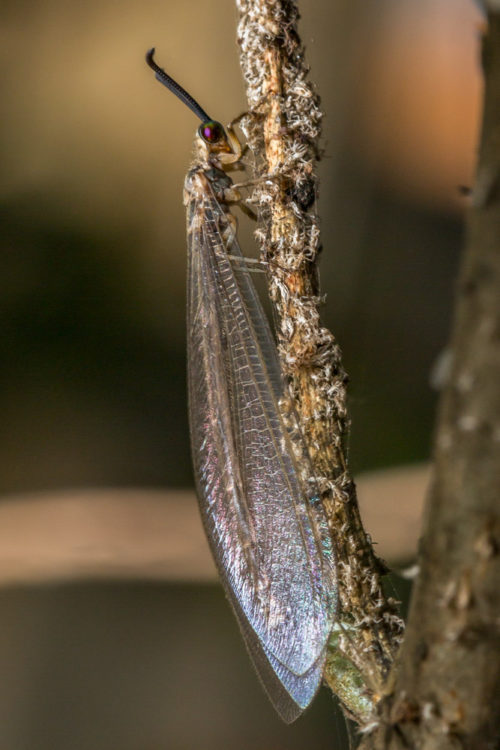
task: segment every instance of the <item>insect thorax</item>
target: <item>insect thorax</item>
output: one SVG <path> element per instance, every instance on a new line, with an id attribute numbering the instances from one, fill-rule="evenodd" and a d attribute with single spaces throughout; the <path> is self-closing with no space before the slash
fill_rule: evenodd
<path id="1" fill-rule="evenodd" d="M 188 200 L 195 197 L 202 198 L 207 196 L 207 189 L 211 188 L 211 191 L 219 203 L 224 204 L 226 199 L 226 191 L 232 188 L 233 183 L 232 180 L 223 170 L 211 165 L 198 165 L 190 169 L 187 174 L 184 186 L 185 194 Z"/>

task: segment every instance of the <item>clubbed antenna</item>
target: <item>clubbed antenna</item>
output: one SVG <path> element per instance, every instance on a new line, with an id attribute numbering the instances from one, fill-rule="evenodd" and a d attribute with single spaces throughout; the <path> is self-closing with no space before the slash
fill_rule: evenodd
<path id="1" fill-rule="evenodd" d="M 146 54 L 146 61 L 149 66 L 155 73 L 156 78 L 188 106 L 199 118 L 202 122 L 206 122 L 212 120 L 194 99 L 191 95 L 166 73 L 162 68 L 158 66 L 154 59 L 155 48 L 151 48 Z"/>

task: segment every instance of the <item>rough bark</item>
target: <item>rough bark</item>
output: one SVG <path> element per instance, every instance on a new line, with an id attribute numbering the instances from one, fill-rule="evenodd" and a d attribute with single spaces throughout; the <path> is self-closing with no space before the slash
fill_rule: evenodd
<path id="1" fill-rule="evenodd" d="M 363 748 L 438 750 L 489 750 L 500 746 L 500 299 L 500 14 L 491 12 L 483 49 L 485 100 L 479 164 L 468 219 L 468 235 L 458 288 L 456 313 L 450 348 L 453 365 L 440 404 L 435 442 L 433 483 L 427 501 L 420 555 L 420 575 L 415 588 L 393 694 L 383 703 L 379 728 L 363 744 Z"/>

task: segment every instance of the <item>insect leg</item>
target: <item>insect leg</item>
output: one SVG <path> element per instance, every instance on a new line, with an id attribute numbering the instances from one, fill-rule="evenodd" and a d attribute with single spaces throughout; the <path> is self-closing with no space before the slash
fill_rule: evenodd
<path id="1" fill-rule="evenodd" d="M 236 263 L 244 264 L 246 270 L 250 273 L 266 273 L 268 263 L 259 259 L 236 256 L 228 253 L 227 257 L 232 261 Z M 249 265 L 254 267 L 248 268 Z"/>
<path id="2" fill-rule="evenodd" d="M 231 203 L 239 206 L 242 211 L 253 220 L 257 220 L 257 216 L 250 206 L 248 204 L 250 199 L 243 199 L 238 189 L 234 184 L 232 186 L 224 190 L 224 202 L 228 204 Z M 234 225 L 234 229 L 236 230 L 236 225 Z"/>

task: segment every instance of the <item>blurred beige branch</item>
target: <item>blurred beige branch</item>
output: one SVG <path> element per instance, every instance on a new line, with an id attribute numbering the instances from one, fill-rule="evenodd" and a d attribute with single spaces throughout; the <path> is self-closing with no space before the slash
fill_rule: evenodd
<path id="1" fill-rule="evenodd" d="M 0 584 L 53 581 L 80 578 L 138 578 L 172 581 L 216 581 L 216 573 L 201 526 L 194 492 L 188 490 L 98 489 L 68 490 L 7 496 L 0 501 Z M 408 562 L 415 556 L 423 501 L 428 479 L 427 466 L 412 466 L 362 475 L 356 482 L 366 526 L 377 546 L 377 552 L 393 564 Z"/>

